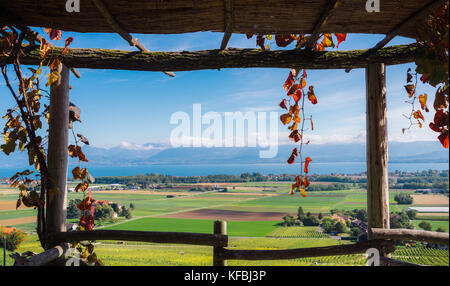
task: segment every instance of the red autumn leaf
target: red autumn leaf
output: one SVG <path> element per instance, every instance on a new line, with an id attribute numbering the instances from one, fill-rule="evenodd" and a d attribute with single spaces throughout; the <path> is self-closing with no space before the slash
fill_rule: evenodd
<path id="1" fill-rule="evenodd" d="M 440 141 L 444 148 L 449 148 L 449 131 L 447 130 L 443 131 L 438 137 L 439 141 Z"/>
<path id="2" fill-rule="evenodd" d="M 289 124 L 290 120 L 291 122 L 292 116 L 288 113 L 281 115 L 280 118 L 281 121 L 284 125 Z"/>
<path id="3" fill-rule="evenodd" d="M 295 130 L 291 132 L 289 136 L 289 138 L 295 142 L 297 142 L 301 140 L 301 135 L 298 130 Z"/>
<path id="4" fill-rule="evenodd" d="M 293 164 L 295 161 L 295 159 L 298 155 L 297 148 L 294 148 L 291 155 L 288 160 L 288 162 L 287 160 L 288 164 Z"/>
<path id="5" fill-rule="evenodd" d="M 421 107 L 422 110 L 426 110 L 428 113 L 428 109 L 426 105 L 427 98 L 427 94 L 422 94 L 424 95 L 419 95 L 419 100 Z"/>
<path id="6" fill-rule="evenodd" d="M 289 90 L 287 94 L 287 96 L 291 96 L 296 92 L 299 87 L 297 84 L 293 84 Z"/>
<path id="7" fill-rule="evenodd" d="M 301 89 L 297 89 L 295 93 L 293 94 L 293 98 L 295 102 L 295 103 L 299 103 L 297 102 L 301 99 L 302 93 Z"/>
<path id="8" fill-rule="evenodd" d="M 264 35 L 258 35 L 257 38 L 256 43 L 261 49 L 265 50 L 265 45 L 264 47 L 265 39 L 263 36 Z"/>
<path id="9" fill-rule="evenodd" d="M 305 176 L 303 182 L 303 186 L 306 188 L 308 188 L 309 184 L 310 186 L 310 181 L 309 183 L 307 176 Z"/>
<path id="10" fill-rule="evenodd" d="M 95 224 L 95 221 L 93 215 L 87 215 L 89 216 L 82 215 L 79 222 L 80 226 L 82 226 L 85 230 L 89 231 L 92 230 Z"/>
<path id="11" fill-rule="evenodd" d="M 298 187 L 299 186 L 303 184 L 303 182 L 300 176 L 297 175 L 295 179 L 296 181 L 295 185 Z"/>
<path id="12" fill-rule="evenodd" d="M 73 41 L 73 37 L 68 37 L 65 41 L 65 46 L 62 52 L 62 53 L 64 56 L 67 52 L 67 48 L 71 43 Z"/>
<path id="13" fill-rule="evenodd" d="M 44 30 L 49 36 L 51 40 L 60 40 L 62 35 L 62 31 L 60 30 L 49 28 L 44 28 Z"/>
<path id="14" fill-rule="evenodd" d="M 413 117 L 416 119 L 420 119 L 419 118 L 423 120 L 423 121 L 425 120 L 420 110 L 418 110 L 413 113 Z"/>
<path id="15" fill-rule="evenodd" d="M 317 104 L 317 99 L 314 92 L 313 87 L 314 86 L 309 86 L 309 90 L 307 94 L 308 94 L 308 98 L 311 102 L 313 104 Z"/>
<path id="16" fill-rule="evenodd" d="M 335 37 L 336 35 L 337 41 L 337 47 L 339 47 L 339 44 L 346 40 L 346 33 L 334 33 Z"/>
<path id="17" fill-rule="evenodd" d="M 411 82 L 413 77 L 410 72 L 411 70 L 411 68 L 409 68 L 407 72 L 407 83 Z"/>
<path id="18" fill-rule="evenodd" d="M 285 99 L 283 99 L 279 104 L 280 107 L 287 110 L 287 100 Z"/>
<path id="19" fill-rule="evenodd" d="M 303 70 L 303 73 L 302 78 L 306 79 L 307 77 L 307 75 L 306 70 Z"/>
<path id="20" fill-rule="evenodd" d="M 312 115 L 310 120 L 311 124 L 311 129 L 313 132 L 314 128 L 313 122 L 312 119 Z"/>
<path id="21" fill-rule="evenodd" d="M 415 85 L 409 84 L 410 85 L 406 85 L 404 86 L 410 98 L 414 95 L 415 91 Z"/>
<path id="22" fill-rule="evenodd" d="M 275 39 L 276 43 L 279 47 L 285 47 L 287 46 L 294 41 L 295 38 L 290 35 L 277 35 L 279 34 L 275 35 Z"/>
<path id="23" fill-rule="evenodd" d="M 420 78 L 420 80 L 424 83 L 426 83 L 428 81 L 429 75 L 430 74 L 423 74 Z"/>
<path id="24" fill-rule="evenodd" d="M 306 85 L 306 81 L 304 77 L 303 76 L 300 80 L 299 85 L 300 87 L 298 88 L 304 88 Z"/>
<path id="25" fill-rule="evenodd" d="M 309 168 L 308 170 L 309 164 L 312 160 L 310 157 L 306 157 L 305 160 L 304 172 L 307 173 L 309 172 Z"/>
<path id="26" fill-rule="evenodd" d="M 321 43 L 316 43 L 315 48 L 316 51 L 324 51 L 325 49 L 324 45 Z"/>
<path id="27" fill-rule="evenodd" d="M 253 34 L 251 33 L 246 33 L 247 40 L 248 39 L 249 39 L 253 37 Z"/>
<path id="28" fill-rule="evenodd" d="M 287 92 L 289 91 L 291 87 L 295 80 L 296 74 L 296 70 L 294 69 L 292 69 L 289 74 L 288 77 L 283 86 L 284 90 Z"/>

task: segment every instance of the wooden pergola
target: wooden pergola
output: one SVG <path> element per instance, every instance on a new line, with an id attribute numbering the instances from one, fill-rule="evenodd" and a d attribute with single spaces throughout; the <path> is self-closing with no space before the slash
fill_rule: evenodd
<path id="1" fill-rule="evenodd" d="M 422 25 L 427 16 L 445 2 L 441 0 L 403 0 L 380 1 L 380 12 L 368 13 L 365 0 L 311 0 L 307 1 L 283 0 L 94 0 L 80 1 L 80 12 L 67 13 L 64 0 L 17 0 L 0 2 L 0 26 L 13 25 L 23 32 L 27 32 L 32 42 L 41 38 L 28 27 L 45 27 L 66 31 L 116 33 L 139 50 L 135 52 L 99 49 L 70 49 L 66 55 L 62 55 L 60 47 L 52 49 L 62 62 L 59 81 L 51 86 L 48 158 L 49 173 L 55 180 L 60 191 L 47 207 L 47 232 L 44 237 L 57 246 L 31 258 L 29 263 L 34 265 L 46 263 L 62 255 L 63 246 L 57 244 L 78 240 L 111 239 L 197 244 L 214 246 L 214 265 L 226 265 L 226 259 L 286 259 L 300 257 L 362 253 L 375 246 L 383 255 L 393 251 L 393 239 L 429 241 L 448 245 L 449 234 L 409 230 L 390 230 L 389 219 L 387 115 L 386 110 L 386 65 L 392 65 L 413 62 L 417 51 L 416 45 L 385 46 L 393 37 L 400 36 L 414 38 L 418 26 Z M 235 250 L 226 249 L 228 240 L 225 222 L 217 222 L 214 226 L 214 234 L 168 233 L 94 230 L 79 232 L 66 232 L 67 162 L 69 103 L 69 71 L 80 77 L 77 68 L 160 71 L 175 77 L 174 71 L 252 67 L 327 69 L 346 69 L 364 68 L 366 72 L 367 172 L 367 195 L 369 242 L 335 247 L 273 251 Z M 257 49 L 227 49 L 228 42 L 233 33 L 272 34 L 311 34 L 308 44 L 316 43 L 321 33 L 358 33 L 385 34 L 384 38 L 376 45 L 365 50 L 320 52 L 307 50 L 285 50 L 265 51 Z M 177 34 L 200 31 L 224 32 L 222 41 L 216 50 L 185 52 L 149 52 L 131 33 L 158 34 Z M 21 57 L 21 64 L 35 65 L 40 63 L 39 47 L 31 45 L 24 48 L 25 53 Z M 382 261 L 385 265 L 403 265 L 407 263 L 392 260 L 386 255 Z M 7 57 L 0 56 L 0 65 L 9 63 Z"/>

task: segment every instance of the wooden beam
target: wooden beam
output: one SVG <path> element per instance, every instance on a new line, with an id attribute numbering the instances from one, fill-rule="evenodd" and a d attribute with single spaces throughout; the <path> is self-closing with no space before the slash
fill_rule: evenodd
<path id="1" fill-rule="evenodd" d="M 407 28 L 411 25 L 415 23 L 419 20 L 425 20 L 426 17 L 435 10 L 444 4 L 445 1 L 441 0 L 435 0 L 425 6 L 411 15 L 390 31 L 381 41 L 377 43 L 374 47 L 376 49 L 382 48 L 396 36 L 400 34 Z"/>
<path id="2" fill-rule="evenodd" d="M 387 167 L 388 161 L 387 120 L 385 65 L 377 63 L 369 65 L 366 69 L 366 124 L 367 178 L 368 229 L 377 228 L 389 229 L 390 225 L 389 220 L 389 203 L 388 180 L 388 171 Z M 374 238 L 369 231 L 369 240 Z"/>
<path id="3" fill-rule="evenodd" d="M 425 265 L 415 264 L 399 260 L 397 260 L 383 256 L 380 256 L 380 266 L 423 266 Z"/>
<path id="4" fill-rule="evenodd" d="M 21 32 L 26 34 L 26 40 L 30 42 L 32 44 L 36 42 L 40 45 L 43 39 L 41 35 L 38 33 L 32 30 L 21 22 L 18 18 L 14 16 L 9 14 L 7 15 L 2 14 L 1 17 L 15 24 L 12 25 L 21 31 Z M 68 67 L 71 71 L 77 78 L 81 78 L 81 74 L 74 68 L 72 67 Z M 54 47 L 51 43 L 47 41 L 47 43 L 49 47 L 54 48 Z"/>
<path id="5" fill-rule="evenodd" d="M 102 0 L 92 0 L 95 5 L 99 11 L 114 31 L 115 31 L 132 46 L 134 46 L 139 49 L 139 50 L 144 52 L 148 52 L 148 50 L 135 38 L 130 35 L 115 19 L 111 14 L 106 6 L 103 2 Z M 172 77 L 175 77 L 175 74 L 172 72 L 162 71 L 166 74 Z"/>
<path id="6" fill-rule="evenodd" d="M 224 0 L 224 11 L 225 9 L 224 18 L 225 25 L 224 30 L 225 30 L 223 38 L 221 43 L 220 50 L 225 50 L 230 39 L 232 34 L 233 22 L 233 0 Z"/>
<path id="7" fill-rule="evenodd" d="M 398 46 L 388 47 L 374 51 L 368 50 L 340 51 L 332 51 L 322 52 L 302 50 L 286 50 L 264 51 L 260 49 L 243 49 L 211 50 L 186 52 L 139 52 L 98 49 L 68 49 L 67 55 L 61 55 L 62 48 L 52 48 L 52 53 L 59 56 L 64 64 L 79 68 L 129 70 L 152 71 L 170 70 L 179 71 L 227 68 L 251 68 L 256 67 L 279 68 L 335 69 L 356 68 L 364 68 L 370 63 L 383 62 L 387 65 L 408 63 L 415 60 L 417 48 L 415 45 L 400 45 Z M 21 64 L 38 65 L 41 59 L 38 47 L 24 47 L 24 52 L 21 56 Z M 0 55 L 0 65 L 9 63 L 10 58 Z"/>
<path id="8" fill-rule="evenodd" d="M 51 85 L 50 92 L 50 108 L 49 129 L 48 152 L 48 168 L 50 185 L 47 191 L 46 226 L 46 232 L 52 233 L 57 232 L 66 232 L 67 196 L 67 188 L 66 184 L 67 180 L 68 154 L 68 138 L 69 116 L 69 73 L 68 68 L 61 63 L 58 68 L 59 76 L 58 81 Z"/>
<path id="9" fill-rule="evenodd" d="M 317 257 L 328 256 L 345 255 L 365 253 L 370 248 L 375 248 L 383 252 L 394 252 L 395 247 L 392 241 L 381 241 L 373 240 L 355 244 L 307 248 L 294 249 L 274 250 L 238 250 L 224 249 L 221 255 L 223 259 L 250 260 L 269 260 L 292 259 L 310 257 Z"/>
<path id="10" fill-rule="evenodd" d="M 319 38 L 320 36 L 320 31 L 322 27 L 326 24 L 329 18 L 339 5 L 339 0 L 328 0 L 328 1 L 320 17 L 316 23 L 311 34 L 306 43 L 305 46 L 310 49 L 313 49 L 315 44 Z"/>
<path id="11" fill-rule="evenodd" d="M 223 250 L 223 247 L 215 246 L 213 249 L 213 266 L 227 266 L 227 261 L 220 256 L 220 254 Z M 219 235 L 227 235 L 227 225 L 226 221 L 215 221 L 214 224 L 214 234 Z"/>
<path id="12" fill-rule="evenodd" d="M 90 240 L 109 240 L 132 241 L 151 242 L 160 243 L 188 244 L 214 246 L 223 247 L 227 246 L 228 238 L 226 235 L 212 234 L 185 233 L 183 232 L 157 232 L 135 231 L 109 230 L 94 230 L 90 231 L 84 231 L 62 232 L 49 234 L 45 236 L 45 239 L 59 243 L 62 242 L 66 242 Z"/>
<path id="13" fill-rule="evenodd" d="M 63 257 L 67 250 L 68 250 L 69 246 L 68 244 L 63 244 L 61 245 L 57 245 L 44 251 L 44 252 L 34 255 L 29 258 L 22 257 L 22 256 L 16 253 L 10 256 L 15 260 L 15 266 L 44 266 L 49 264 Z"/>
<path id="14" fill-rule="evenodd" d="M 373 239 L 382 239 L 403 240 L 424 241 L 444 245 L 449 245 L 449 233 L 437 232 L 427 231 L 421 230 L 399 229 L 392 229 L 372 228 L 369 232 Z"/>

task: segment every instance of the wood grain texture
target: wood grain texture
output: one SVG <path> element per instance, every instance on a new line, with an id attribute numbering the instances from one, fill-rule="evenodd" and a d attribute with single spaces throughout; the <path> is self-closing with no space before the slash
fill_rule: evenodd
<path id="1" fill-rule="evenodd" d="M 220 254 L 224 251 L 224 248 L 220 246 L 214 246 L 213 251 L 213 266 L 227 266 L 227 262 L 225 258 L 224 260 Z M 219 235 L 227 235 L 227 225 L 226 221 L 215 221 L 214 224 L 214 234 Z"/>
<path id="2" fill-rule="evenodd" d="M 111 240 L 134 241 L 164 243 L 186 244 L 201 245 L 216 246 L 223 247 L 227 246 L 228 240 L 227 235 L 189 233 L 179 232 L 157 232 L 135 231 L 109 230 L 93 230 L 91 231 L 83 231 L 63 232 L 48 234 L 44 239 L 56 242 L 66 242 L 90 240 Z"/>
<path id="3" fill-rule="evenodd" d="M 59 73 L 59 77 L 58 81 L 52 84 L 50 90 L 50 108 L 49 129 L 48 152 L 48 169 L 50 181 L 54 183 L 58 190 L 47 190 L 47 196 L 46 221 L 46 232 L 62 232 L 66 231 L 67 197 L 67 188 L 66 184 L 67 180 L 68 154 L 68 138 L 69 116 L 69 69 L 61 63 L 58 68 Z"/>
<path id="4" fill-rule="evenodd" d="M 130 33 L 171 34 L 205 31 L 225 32 L 223 0 L 103 0 L 114 18 Z M 234 0 L 234 20 L 233 33 L 289 34 L 294 33 L 311 33 L 328 0 L 311 0 L 307 1 L 287 0 Z M 80 13 L 68 13 L 65 8 L 65 1 L 57 0 L 17 0 L 13 1 L 1 1 L 0 6 L 5 14 L 15 15 L 21 18 L 22 23 L 28 26 L 48 27 L 67 31 L 86 32 L 115 32 L 102 16 L 91 1 L 81 1 Z M 413 0 L 407 1 L 399 0 L 381 1 L 380 13 L 370 13 L 366 11 L 365 6 L 366 1 L 356 0 L 344 0 L 340 5 L 333 16 L 320 28 L 320 32 L 387 34 L 411 15 L 429 4 L 433 0 Z M 415 24 L 400 32 L 400 36 L 414 37 L 416 33 Z M 0 24 L 11 23 L 0 20 Z"/>
<path id="5" fill-rule="evenodd" d="M 368 217 L 368 228 L 380 228 L 389 229 L 389 204 L 388 181 L 388 149 L 387 126 L 386 89 L 386 70 L 384 64 L 370 64 L 366 69 L 366 128 L 367 136 L 366 140 L 367 164 L 367 195 Z M 368 239 L 372 239 L 370 233 Z"/>
<path id="6" fill-rule="evenodd" d="M 129 70 L 152 71 L 181 71 L 226 68 L 251 68 L 255 67 L 278 68 L 334 69 L 363 68 L 372 63 L 383 62 L 387 65 L 400 64 L 414 61 L 418 48 L 414 45 L 401 45 L 375 50 L 331 51 L 321 52 L 301 50 L 287 50 L 265 51 L 258 49 L 245 49 L 209 50 L 186 52 L 139 52 L 99 49 L 68 49 L 67 55 L 61 55 L 62 48 L 52 48 L 52 53 L 59 56 L 63 63 L 69 66 L 79 68 Z M 40 61 L 39 48 L 30 46 L 24 48 L 24 53 L 21 58 L 21 63 L 29 65 L 37 65 Z M 0 56 L 0 64 L 8 63 L 8 57 Z"/>
<path id="7" fill-rule="evenodd" d="M 407 241 L 411 240 L 416 241 L 424 241 L 444 245 L 449 245 L 449 233 L 436 232 L 421 230 L 399 229 L 392 229 L 372 228 L 369 233 L 373 239 L 383 239 L 402 240 Z"/>
<path id="8" fill-rule="evenodd" d="M 395 249 L 393 242 L 391 241 L 373 240 L 349 245 L 342 245 L 322 247 L 276 250 L 238 250 L 224 249 L 220 255 L 225 259 L 250 260 L 271 260 L 290 259 L 310 257 L 332 256 L 339 255 L 345 255 L 365 253 L 370 248 L 375 248 L 382 252 L 393 252 Z"/>

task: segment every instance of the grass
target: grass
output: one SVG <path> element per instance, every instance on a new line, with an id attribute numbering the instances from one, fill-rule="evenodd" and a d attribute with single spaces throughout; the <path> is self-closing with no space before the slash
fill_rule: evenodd
<path id="1" fill-rule="evenodd" d="M 105 229 L 125 230 L 144 231 L 156 231 L 179 232 L 206 233 L 213 233 L 213 220 L 195 219 L 167 218 L 141 218 L 113 226 L 105 227 Z M 270 221 L 227 221 L 227 227 L 228 235 L 241 237 L 261 237 L 266 235 L 275 229 L 278 222 Z"/>
<path id="2" fill-rule="evenodd" d="M 439 227 L 442 227 L 447 231 L 445 232 L 449 232 L 449 221 L 429 220 L 425 220 L 419 219 L 421 220 L 413 220 L 412 222 L 414 226 L 418 229 L 422 229 L 419 226 L 419 225 L 422 221 L 426 221 L 430 223 L 432 226 L 432 231 L 437 231 L 435 230 Z"/>

